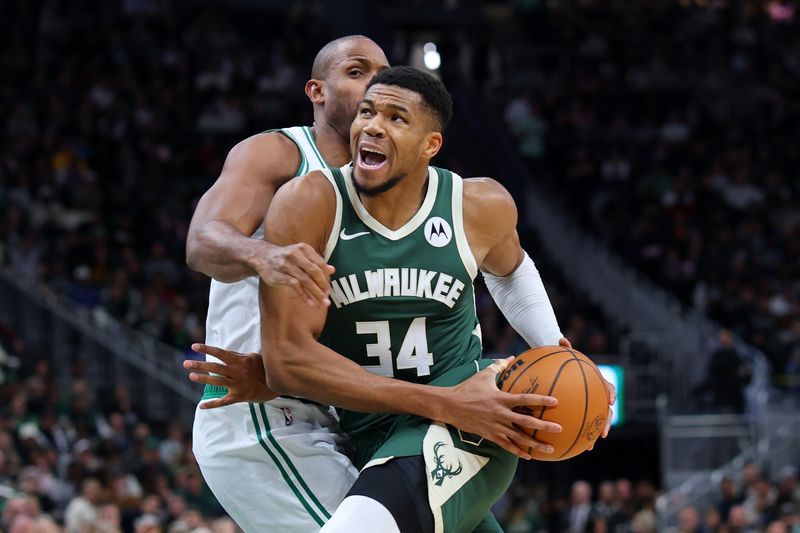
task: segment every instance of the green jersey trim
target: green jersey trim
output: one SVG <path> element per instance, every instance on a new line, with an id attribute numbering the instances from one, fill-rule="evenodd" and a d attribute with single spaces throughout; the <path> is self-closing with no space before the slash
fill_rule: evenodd
<path id="1" fill-rule="evenodd" d="M 275 130 L 270 130 L 270 132 L 275 131 L 280 132 L 291 140 L 296 146 L 301 156 L 301 163 L 294 177 L 297 177 L 303 175 L 308 172 L 309 165 L 300 141 L 294 136 L 288 128 L 281 129 Z"/>
<path id="2" fill-rule="evenodd" d="M 273 436 L 269 425 L 265 407 L 263 403 L 258 405 L 259 407 L 269 441 L 271 442 L 273 446 L 279 453 L 289 467 L 293 474 L 307 494 L 326 518 L 330 518 L 331 516 L 311 490 L 298 471 L 286 453 Z"/>
<path id="3" fill-rule="evenodd" d="M 330 165 L 327 164 L 317 146 L 312 132 L 309 127 L 302 127 L 303 131 L 319 162 L 323 168 L 330 168 Z"/>
<path id="4" fill-rule="evenodd" d="M 263 405 L 260 406 L 262 421 L 264 425 L 264 429 L 267 437 L 287 462 L 293 473 L 302 485 L 306 492 L 306 496 L 300 491 L 283 465 L 275 454 L 267 444 L 262 433 L 258 418 L 259 418 L 254 404 L 250 403 L 249 407 L 259 443 L 279 470 L 286 483 L 312 518 L 318 525 L 323 526 L 326 521 L 319 517 L 318 511 L 321 511 L 325 518 L 330 518 L 330 515 L 324 508 L 310 490 L 284 452 L 278 445 L 271 433 L 271 431 Z M 314 509 L 311 504 L 305 497 L 309 495 L 311 499 L 316 505 L 318 509 Z"/>
<path id="5" fill-rule="evenodd" d="M 214 385 L 206 384 L 204 388 L 202 396 L 200 401 L 211 399 L 215 399 L 224 397 L 228 392 L 227 387 Z"/>
<path id="6" fill-rule="evenodd" d="M 452 178 L 452 216 L 457 247 L 463 264 L 467 272 L 471 277 L 474 280 L 478 272 L 478 267 L 475 258 L 469 245 L 464 226 L 463 217 L 463 180 L 459 175 L 451 172 Z"/>
<path id="7" fill-rule="evenodd" d="M 432 166 L 428 168 L 429 177 L 427 191 L 424 201 L 417 212 L 406 224 L 395 230 L 387 228 L 370 214 L 361 202 L 351 178 L 352 166 L 349 165 L 341 168 L 349 199 L 358 218 L 368 227 L 380 235 L 392 241 L 397 241 L 411 234 L 428 218 L 436 202 L 439 179 L 438 174 Z"/>

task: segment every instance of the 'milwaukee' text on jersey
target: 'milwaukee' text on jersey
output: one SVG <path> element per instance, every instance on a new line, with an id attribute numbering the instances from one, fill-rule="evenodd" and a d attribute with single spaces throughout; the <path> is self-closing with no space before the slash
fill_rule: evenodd
<path id="1" fill-rule="evenodd" d="M 415 268 L 378 268 L 374 270 L 369 270 L 332 280 L 330 297 L 336 308 L 369 299 L 397 296 L 421 298 L 440 302 L 452 309 L 461 295 L 465 285 L 462 281 L 445 273 Z"/>

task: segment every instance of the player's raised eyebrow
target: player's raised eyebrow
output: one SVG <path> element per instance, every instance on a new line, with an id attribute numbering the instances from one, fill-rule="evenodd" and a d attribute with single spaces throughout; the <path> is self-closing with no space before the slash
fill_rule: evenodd
<path id="1" fill-rule="evenodd" d="M 409 110 L 405 107 L 401 105 L 389 102 L 383 105 L 385 106 L 402 112 L 409 113 Z M 373 107 L 375 107 L 374 101 L 368 98 L 363 98 L 361 102 L 363 104 L 367 104 Z"/>

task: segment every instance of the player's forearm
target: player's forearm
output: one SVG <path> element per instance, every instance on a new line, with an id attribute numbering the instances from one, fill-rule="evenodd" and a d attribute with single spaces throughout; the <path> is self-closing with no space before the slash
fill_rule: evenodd
<path id="1" fill-rule="evenodd" d="M 391 413 L 406 413 L 439 420 L 443 419 L 448 401 L 445 388 L 416 384 L 373 374 L 350 360 L 315 341 L 302 342 L 267 342 L 262 345 L 272 347 L 268 350 L 262 349 L 267 376 L 267 385 L 279 394 L 300 397 L 349 410 L 364 412 Z"/>
<path id="2" fill-rule="evenodd" d="M 256 271 L 251 267 L 251 262 L 260 249 L 271 245 L 260 239 L 254 239 L 244 235 L 231 225 L 221 221 L 208 221 L 191 230 L 187 238 L 187 265 L 194 270 L 201 272 L 221 282 L 232 283 L 248 277 L 257 275 Z"/>

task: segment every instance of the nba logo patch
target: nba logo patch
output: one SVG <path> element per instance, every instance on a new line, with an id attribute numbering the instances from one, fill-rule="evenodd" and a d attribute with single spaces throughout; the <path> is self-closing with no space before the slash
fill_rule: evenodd
<path id="1" fill-rule="evenodd" d="M 284 407 L 282 409 L 285 419 L 285 425 L 289 427 L 292 423 L 293 419 L 292 413 L 290 409 Z"/>
<path id="2" fill-rule="evenodd" d="M 435 247 L 442 247 L 448 244 L 452 237 L 452 229 L 447 221 L 440 217 L 433 217 L 428 219 L 424 228 L 424 234 L 428 243 Z"/>

